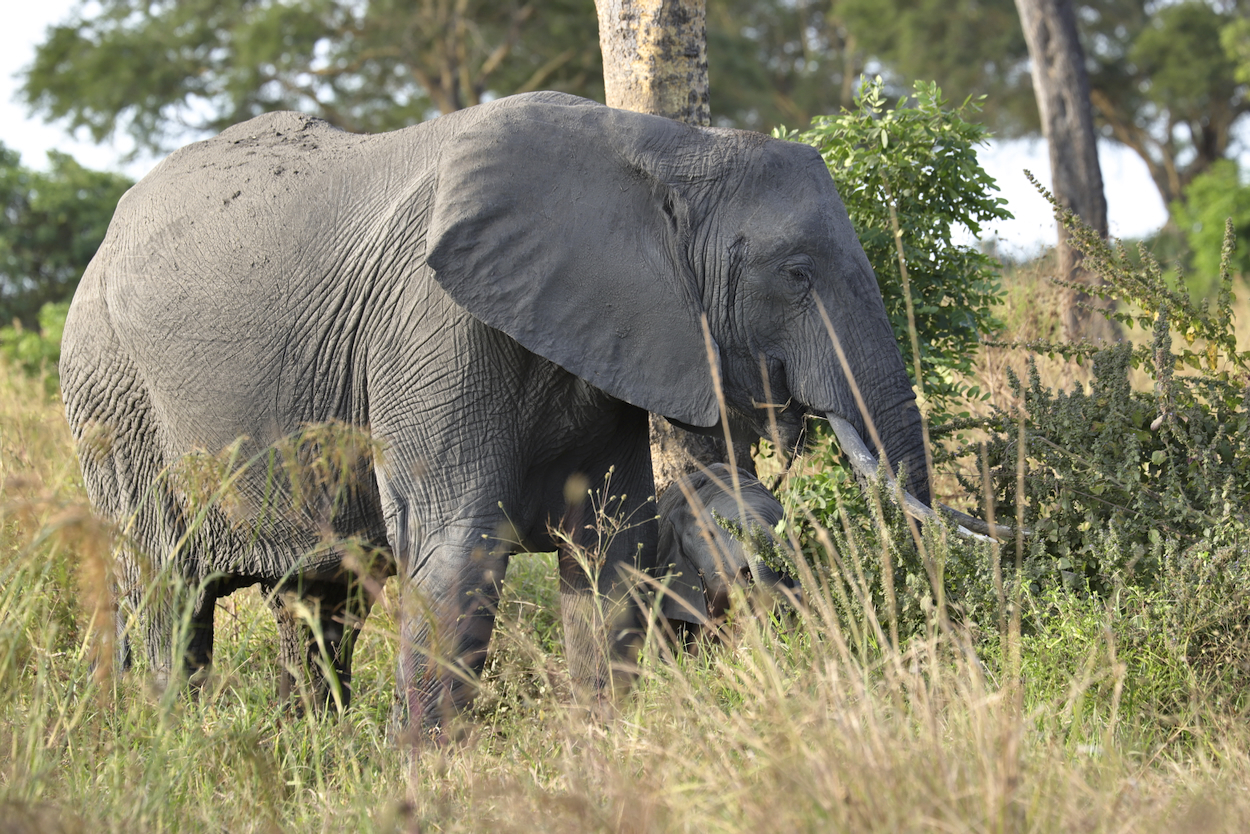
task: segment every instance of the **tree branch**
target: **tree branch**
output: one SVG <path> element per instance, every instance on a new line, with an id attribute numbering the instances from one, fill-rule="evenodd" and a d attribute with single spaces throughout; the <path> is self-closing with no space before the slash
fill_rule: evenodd
<path id="1" fill-rule="evenodd" d="M 484 84 L 486 79 L 494 72 L 511 51 L 520 38 L 521 28 L 533 14 L 534 8 L 532 4 L 527 4 L 511 16 L 508 33 L 503 42 L 495 48 L 484 63 L 478 74 L 479 84 Z"/>
<path id="2" fill-rule="evenodd" d="M 568 62 L 577 54 L 575 49 L 570 48 L 546 62 L 540 67 L 514 92 L 519 93 L 528 92 L 538 89 L 552 73 Z"/>
<path id="3" fill-rule="evenodd" d="M 1097 109 L 1104 122 L 1111 128 L 1113 137 L 1119 142 L 1134 151 L 1146 165 L 1149 173 L 1166 205 L 1174 199 L 1169 174 L 1165 167 L 1154 159 L 1150 153 L 1148 143 L 1158 146 L 1149 133 L 1136 126 L 1122 120 L 1108 96 L 1102 90 L 1091 88 L 1090 94 L 1091 102 Z M 1161 157 L 1168 158 L 1167 153 L 1160 153 Z"/>

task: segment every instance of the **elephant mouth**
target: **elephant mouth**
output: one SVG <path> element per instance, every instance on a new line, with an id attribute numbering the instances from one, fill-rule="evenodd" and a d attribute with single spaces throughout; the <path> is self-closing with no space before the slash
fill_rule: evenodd
<path id="1" fill-rule="evenodd" d="M 778 408 L 774 408 L 772 418 L 766 418 L 764 426 L 758 427 L 760 436 L 773 440 L 782 448 L 788 449 L 799 455 L 805 450 L 809 437 L 807 426 L 807 418 L 811 415 L 807 409 L 793 404 L 787 404 Z"/>
<path id="2" fill-rule="evenodd" d="M 888 470 L 882 471 L 876 457 L 869 449 L 857 430 L 845 419 L 828 411 L 824 416 L 831 426 L 842 450 L 856 474 L 868 481 L 875 483 L 879 477 L 884 477 L 890 494 L 897 497 L 906 513 L 920 521 L 936 520 L 939 511 L 953 522 L 961 535 L 977 540 L 1006 539 L 1015 535 L 1015 529 L 1007 525 L 991 524 L 961 512 L 941 503 L 936 503 L 937 511 L 901 488 Z M 1029 535 L 1029 530 L 1022 530 L 1025 535 Z"/>

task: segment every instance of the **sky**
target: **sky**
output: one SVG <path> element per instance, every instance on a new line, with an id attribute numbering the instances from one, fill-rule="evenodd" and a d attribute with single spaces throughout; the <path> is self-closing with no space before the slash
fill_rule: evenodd
<path id="1" fill-rule="evenodd" d="M 73 138 L 60 126 L 31 117 L 23 106 L 15 101 L 19 82 L 14 75 L 33 60 L 34 48 L 43 38 L 46 28 L 67 19 L 78 0 L 41 0 L 32 3 L 12 0 L 0 31 L 0 142 L 21 153 L 23 164 L 32 168 L 46 168 L 46 152 L 51 149 L 67 152 L 87 167 L 122 171 L 137 180 L 160 160 L 146 157 L 124 165 L 120 159 L 134 146 L 122 136 L 115 144 L 95 145 L 87 137 Z M 1055 241 L 1055 224 L 1048 206 L 1025 179 L 1023 172 L 1026 168 L 1048 186 L 1050 177 L 1046 144 L 1041 139 L 993 142 L 979 153 L 983 168 L 996 180 L 1015 218 L 983 231 L 982 239 L 997 238 L 1000 254 L 1026 258 Z M 1166 212 L 1142 161 L 1131 152 L 1106 141 L 1099 147 L 1111 235 L 1123 238 L 1138 238 L 1156 231 L 1166 221 Z"/>

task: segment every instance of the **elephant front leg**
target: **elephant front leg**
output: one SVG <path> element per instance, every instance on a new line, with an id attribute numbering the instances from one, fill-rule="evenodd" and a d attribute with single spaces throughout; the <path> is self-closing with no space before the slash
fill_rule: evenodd
<path id="1" fill-rule="evenodd" d="M 495 619 L 500 587 L 507 568 L 508 553 L 482 547 L 481 534 L 476 534 L 477 548 L 466 543 L 433 547 L 402 584 L 401 635 L 399 670 L 400 691 L 407 714 L 407 725 L 417 731 L 448 730 L 455 718 L 476 696 Z"/>

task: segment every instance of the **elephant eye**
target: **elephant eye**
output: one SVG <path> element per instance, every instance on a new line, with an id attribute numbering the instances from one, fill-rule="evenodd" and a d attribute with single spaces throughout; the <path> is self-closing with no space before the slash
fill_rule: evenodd
<path id="1" fill-rule="evenodd" d="M 790 279 L 803 286 L 809 286 L 812 280 L 813 270 L 811 264 L 804 262 L 790 262 L 783 268 Z"/>

